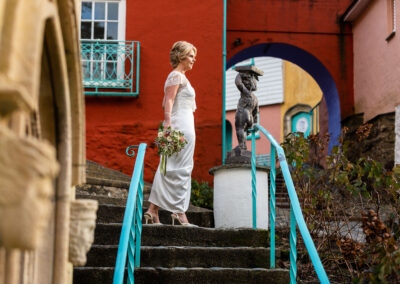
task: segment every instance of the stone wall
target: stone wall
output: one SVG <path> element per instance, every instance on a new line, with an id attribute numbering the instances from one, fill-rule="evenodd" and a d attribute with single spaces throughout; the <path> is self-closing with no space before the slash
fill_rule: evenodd
<path id="1" fill-rule="evenodd" d="M 395 133 L 395 115 L 394 111 L 389 113 L 381 114 L 368 121 L 364 125 L 363 120 L 363 114 L 357 114 L 349 117 L 342 121 L 342 127 L 348 127 L 349 129 L 345 136 L 345 140 L 349 141 L 349 145 L 348 158 L 353 161 L 362 156 L 365 157 L 369 157 L 382 163 L 386 169 L 392 169 L 394 165 Z M 364 139 L 359 139 L 356 132 L 359 127 L 368 124 L 372 124 L 369 135 Z"/>
<path id="2" fill-rule="evenodd" d="M 72 265 L 74 260 L 69 260 L 70 230 L 70 206 L 74 198 L 76 185 L 85 182 L 85 122 L 79 40 L 79 31 L 75 8 L 78 0 L 1 0 L 0 5 L 0 53 L 5 55 L 0 58 L 0 284 L 72 284 Z M 86 253 L 85 248 L 89 247 L 94 224 L 86 219 L 86 213 L 79 209 L 78 217 L 73 220 L 81 231 L 72 236 L 81 236 L 85 228 L 86 242 L 78 240 L 75 252 Z"/>
<path id="3" fill-rule="evenodd" d="M 398 165 L 400 164 L 400 106 L 399 104 L 396 108 L 395 123 L 395 136 L 396 134 L 395 143 L 395 164 Z"/>

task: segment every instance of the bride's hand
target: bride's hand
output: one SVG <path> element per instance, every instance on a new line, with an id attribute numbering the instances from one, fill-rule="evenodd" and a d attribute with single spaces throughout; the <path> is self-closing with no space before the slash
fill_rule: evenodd
<path id="1" fill-rule="evenodd" d="M 171 125 L 172 124 L 168 121 L 165 121 L 164 119 L 163 123 L 163 127 L 166 128 L 170 127 Z"/>

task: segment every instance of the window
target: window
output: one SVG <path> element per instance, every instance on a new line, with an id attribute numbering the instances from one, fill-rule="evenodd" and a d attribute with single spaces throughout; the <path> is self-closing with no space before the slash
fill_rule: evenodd
<path id="1" fill-rule="evenodd" d="M 387 31 L 388 35 L 386 39 L 388 41 L 395 35 L 396 29 L 396 0 L 387 0 Z"/>
<path id="2" fill-rule="evenodd" d="M 82 1 L 81 6 L 81 32 L 80 36 L 82 40 L 124 40 L 125 26 L 125 1 L 118 1 L 112 0 L 104 1 L 98 1 L 92 0 L 90 1 Z"/>
<path id="3" fill-rule="evenodd" d="M 86 0 L 81 2 L 81 20 L 80 35 L 82 46 L 82 61 L 85 84 L 92 86 L 98 84 L 104 84 L 105 81 L 115 81 L 123 72 L 123 66 L 122 61 L 124 60 L 118 52 L 120 48 L 120 42 L 125 40 L 125 0 Z M 112 83 L 115 87 L 118 83 Z"/>

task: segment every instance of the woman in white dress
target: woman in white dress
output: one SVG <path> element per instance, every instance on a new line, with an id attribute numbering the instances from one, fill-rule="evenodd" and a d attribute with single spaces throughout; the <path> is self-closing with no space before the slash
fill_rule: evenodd
<path id="1" fill-rule="evenodd" d="M 170 59 L 173 70 L 168 76 L 164 88 L 165 95 L 163 100 L 164 118 L 163 127 L 171 126 L 172 128 L 183 132 L 188 143 L 180 152 L 169 157 L 167 163 L 166 175 L 161 174 L 159 166 L 155 175 L 149 199 L 150 205 L 148 210 L 144 215 L 147 223 L 160 224 L 158 213 L 159 206 L 160 207 L 171 212 L 172 224 L 176 219 L 181 225 L 192 226 L 188 220 L 185 213 L 189 206 L 191 191 L 191 175 L 193 167 L 193 157 L 195 145 L 195 134 L 193 113 L 196 109 L 195 98 L 195 92 L 188 79 L 186 78 L 185 73 L 193 68 L 197 51 L 193 45 L 184 41 L 177 41 L 173 46 L 170 52 Z"/>

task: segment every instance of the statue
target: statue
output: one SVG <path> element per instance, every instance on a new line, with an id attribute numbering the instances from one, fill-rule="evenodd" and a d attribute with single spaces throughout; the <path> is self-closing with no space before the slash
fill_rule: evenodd
<path id="1" fill-rule="evenodd" d="M 34 138 L 24 137 L 19 137 L 7 128 L 0 125 L 0 217 L 0 246 L 30 250 L 37 248 L 41 239 L 43 239 L 41 235 L 49 222 L 53 206 L 52 200 L 54 193 L 54 180 L 58 173 L 59 167 L 57 161 L 54 147 L 47 143 Z"/>
<path id="2" fill-rule="evenodd" d="M 253 128 L 253 124 L 258 122 L 258 114 L 259 110 L 257 97 L 252 93 L 257 90 L 257 86 L 258 76 L 262 76 L 264 72 L 254 66 L 240 66 L 235 68 L 235 70 L 240 73 L 236 76 L 235 83 L 240 92 L 240 97 L 237 108 L 235 118 L 235 124 L 238 146 L 227 154 L 226 164 L 241 163 L 250 163 L 251 159 L 251 152 L 247 151 L 246 138 L 249 133 L 249 129 Z"/>
<path id="3" fill-rule="evenodd" d="M 90 248 L 94 240 L 94 233 L 96 222 L 96 212 L 98 208 L 98 203 L 96 200 L 82 199 L 71 201 L 70 231 L 69 258 L 70 262 L 75 266 L 84 266 L 87 260 L 86 255 Z"/>

